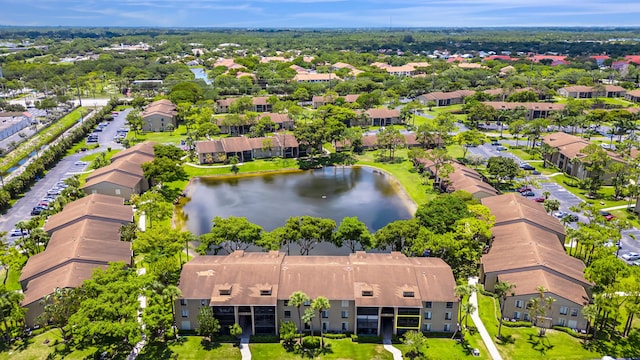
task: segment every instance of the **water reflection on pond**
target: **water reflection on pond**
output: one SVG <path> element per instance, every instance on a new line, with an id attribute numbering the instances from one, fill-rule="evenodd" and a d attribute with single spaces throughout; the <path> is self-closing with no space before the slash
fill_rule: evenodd
<path id="1" fill-rule="evenodd" d="M 340 168 L 342 167 L 292 173 L 245 177 L 221 178 L 205 178 L 195 179 L 186 190 L 190 200 L 184 205 L 179 213 L 188 230 L 198 235 L 208 232 L 211 227 L 211 220 L 216 216 L 226 217 L 233 216 L 244 217 L 268 231 L 284 225 L 288 217 L 306 215 L 334 219 L 338 225 L 343 217 L 356 216 L 368 226 L 371 231 L 375 231 L 390 222 L 411 217 L 411 205 L 403 195 L 395 182 L 390 176 L 372 168 L 364 167 Z M 310 254 L 317 255 L 343 255 L 348 253 L 348 249 L 338 249 L 330 244 L 321 244 Z M 292 254 L 297 254 L 297 249 L 291 248 Z"/>

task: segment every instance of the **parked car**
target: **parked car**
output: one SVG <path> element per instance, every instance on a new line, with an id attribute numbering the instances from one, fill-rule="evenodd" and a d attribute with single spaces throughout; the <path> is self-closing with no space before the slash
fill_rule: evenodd
<path id="1" fill-rule="evenodd" d="M 616 217 L 609 212 L 605 211 L 600 210 L 602 211 L 597 212 L 599 213 L 597 214 L 605 218 L 605 220 L 609 221 Z"/>
<path id="2" fill-rule="evenodd" d="M 523 186 L 517 189 L 517 191 L 521 193 L 529 191 L 532 191 L 532 188 L 528 186 Z"/>
<path id="3" fill-rule="evenodd" d="M 541 197 L 537 197 L 532 200 L 539 203 L 544 203 L 546 199 L 547 198 Z"/>
<path id="4" fill-rule="evenodd" d="M 83 166 L 87 165 L 87 162 L 83 161 L 77 161 L 73 164 L 77 166 Z"/>
<path id="5" fill-rule="evenodd" d="M 635 252 L 631 252 L 622 255 L 622 258 L 627 261 L 631 261 L 640 260 L 640 254 L 639 254 Z"/>
<path id="6" fill-rule="evenodd" d="M 42 211 L 46 210 L 46 208 L 38 206 L 37 206 L 33 208 L 30 214 L 33 216 L 39 215 L 43 212 Z"/>
<path id="7" fill-rule="evenodd" d="M 497 141 L 493 141 L 491 144 L 491 145 L 496 146 L 502 145 Z"/>
<path id="8" fill-rule="evenodd" d="M 553 216 L 560 219 L 568 215 L 568 213 L 563 211 L 559 211 L 561 210 L 553 212 Z"/>
<path id="9" fill-rule="evenodd" d="M 53 188 L 47 191 L 48 196 L 49 195 L 59 195 L 61 192 L 61 190 L 56 188 Z"/>
<path id="10" fill-rule="evenodd" d="M 532 165 L 525 163 L 524 163 L 520 165 L 520 168 L 524 170 L 535 170 L 535 166 L 534 168 Z"/>
<path id="11" fill-rule="evenodd" d="M 526 192 L 521 192 L 521 195 L 527 197 L 531 197 L 535 196 L 535 193 L 532 191 L 524 191 Z"/>
<path id="12" fill-rule="evenodd" d="M 10 236 L 12 237 L 19 236 L 28 235 L 28 230 L 12 229 L 9 233 Z"/>
<path id="13" fill-rule="evenodd" d="M 506 147 L 502 146 L 497 146 L 496 149 L 498 151 L 506 151 L 507 149 Z"/>

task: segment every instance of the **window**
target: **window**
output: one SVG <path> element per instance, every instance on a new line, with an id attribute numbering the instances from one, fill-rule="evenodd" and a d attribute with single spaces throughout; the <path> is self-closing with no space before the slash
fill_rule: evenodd
<path id="1" fill-rule="evenodd" d="M 522 318 L 526 321 L 529 321 L 529 317 L 528 313 L 524 313 L 524 318 Z"/>
<path id="2" fill-rule="evenodd" d="M 219 291 L 219 295 L 223 295 L 226 296 L 231 295 L 231 287 L 228 287 L 224 288 L 220 288 Z"/>
<path id="3" fill-rule="evenodd" d="M 373 296 L 373 291 L 371 290 L 363 290 L 362 292 L 362 296 L 365 297 L 369 297 Z"/>
<path id="4" fill-rule="evenodd" d="M 431 320 L 432 318 L 432 313 L 430 312 L 425 312 L 424 317 L 427 320 Z"/>
<path id="5" fill-rule="evenodd" d="M 310 306 L 311 302 L 312 301 L 308 300 L 304 302 L 304 306 Z"/>
<path id="6" fill-rule="evenodd" d="M 559 312 L 562 315 L 567 315 L 568 311 L 568 307 L 564 306 L 561 306 Z"/>
<path id="7" fill-rule="evenodd" d="M 115 190 L 115 195 L 121 195 L 121 189 L 117 188 Z"/>
<path id="8" fill-rule="evenodd" d="M 523 301 L 521 300 L 516 300 L 515 303 L 515 307 L 518 308 L 522 308 L 523 306 Z"/>
<path id="9" fill-rule="evenodd" d="M 341 307 L 349 307 L 349 300 L 342 300 L 341 303 Z"/>
<path id="10" fill-rule="evenodd" d="M 348 328 L 348 323 L 346 322 L 342 322 L 341 325 L 341 331 L 345 332 L 349 331 Z"/>
<path id="11" fill-rule="evenodd" d="M 285 310 L 284 313 L 284 318 L 288 319 L 291 318 L 291 311 L 287 310 Z"/>
<path id="12" fill-rule="evenodd" d="M 517 320 L 520 320 L 521 313 L 516 311 L 517 312 L 514 312 L 513 318 Z"/>
<path id="13" fill-rule="evenodd" d="M 431 331 L 431 323 L 425 323 L 424 326 L 424 331 Z"/>
<path id="14" fill-rule="evenodd" d="M 180 305 L 182 306 L 186 306 L 187 304 L 187 300 L 185 299 L 180 299 Z"/>
<path id="15" fill-rule="evenodd" d="M 289 307 L 289 300 L 284 300 L 284 302 L 283 306 L 287 307 L 288 305 Z"/>
<path id="16" fill-rule="evenodd" d="M 265 287 L 260 289 L 260 295 L 263 296 L 270 296 L 272 293 L 272 288 L 270 287 Z"/>
<path id="17" fill-rule="evenodd" d="M 414 297 L 415 295 L 413 291 L 403 291 L 403 297 Z"/>
<path id="18" fill-rule="evenodd" d="M 452 313 L 450 312 L 446 312 L 445 315 L 445 320 L 451 320 L 452 318 Z"/>
<path id="19" fill-rule="evenodd" d="M 577 321 L 575 320 L 569 320 L 568 323 L 568 327 L 574 329 L 577 327 Z"/>
<path id="20" fill-rule="evenodd" d="M 425 308 L 432 308 L 432 302 L 428 301 L 430 302 L 425 302 Z"/>
<path id="21" fill-rule="evenodd" d="M 571 316 L 578 316 L 578 308 L 572 308 L 571 311 Z"/>
<path id="22" fill-rule="evenodd" d="M 202 299 L 201 302 L 201 306 L 206 306 L 206 299 Z"/>
<path id="23" fill-rule="evenodd" d="M 562 326 L 566 326 L 566 319 L 564 318 L 559 318 L 559 325 Z"/>
<path id="24" fill-rule="evenodd" d="M 329 313 L 328 310 L 322 310 L 322 318 L 327 318 L 329 317 Z"/>
<path id="25" fill-rule="evenodd" d="M 445 332 L 449 332 L 451 328 L 451 325 L 449 324 L 444 324 L 444 328 L 443 331 Z"/>
<path id="26" fill-rule="evenodd" d="M 189 316 L 189 312 L 188 309 L 182 309 L 181 313 L 182 317 L 187 317 Z"/>
<path id="27" fill-rule="evenodd" d="M 341 317 L 344 318 L 348 318 L 349 316 L 349 311 L 348 311 L 344 310 L 346 311 L 341 311 Z"/>
<path id="28" fill-rule="evenodd" d="M 453 306 L 453 302 L 447 302 L 446 304 L 446 308 L 452 308 Z"/>
<path id="29" fill-rule="evenodd" d="M 326 322 L 322 322 L 322 328 L 323 332 L 326 332 L 328 327 L 328 323 Z"/>

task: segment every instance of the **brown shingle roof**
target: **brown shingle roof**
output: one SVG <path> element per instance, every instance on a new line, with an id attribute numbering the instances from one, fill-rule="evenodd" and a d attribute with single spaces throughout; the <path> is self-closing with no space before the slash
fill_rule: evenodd
<path id="1" fill-rule="evenodd" d="M 532 270 L 513 273 L 500 274 L 498 277 L 499 281 L 506 281 L 517 285 L 514 289 L 515 295 L 528 295 L 535 296 L 539 293 L 537 287 L 542 286 L 547 290 L 544 294 L 549 294 L 561 297 L 580 305 L 587 305 L 589 298 L 584 288 L 580 285 L 568 280 L 543 270 Z"/>
<path id="2" fill-rule="evenodd" d="M 83 282 L 91 277 L 94 269 L 99 267 L 105 269 L 109 266 L 105 265 L 100 265 L 72 262 L 36 278 L 30 281 L 23 290 L 24 294 L 24 298 L 21 303 L 22 307 L 40 300 L 45 296 L 54 292 L 56 288 L 75 288 L 80 286 Z"/>
<path id="3" fill-rule="evenodd" d="M 361 252 L 347 256 L 323 256 L 287 257 L 282 253 L 273 252 L 265 253 L 250 253 L 237 251 L 227 256 L 199 256 L 184 265 L 180 280 L 180 288 L 185 299 L 211 299 L 211 305 L 232 304 L 275 304 L 276 299 L 288 299 L 293 291 L 302 291 L 311 297 L 322 295 L 332 300 L 344 300 L 355 299 L 357 306 L 377 305 L 420 307 L 423 300 L 436 301 L 456 301 L 453 291 L 455 283 L 450 267 L 439 258 L 408 258 L 404 255 L 396 252 L 389 254 L 368 254 Z M 260 288 L 271 289 L 271 296 L 260 295 Z M 362 289 L 369 289 L 373 291 L 372 296 L 362 296 Z M 403 291 L 414 291 L 415 297 L 404 296 Z M 219 293 L 229 290 L 229 296 Z"/>
<path id="4" fill-rule="evenodd" d="M 517 222 L 525 222 L 539 226 L 555 234 L 564 239 L 565 233 L 565 229 L 558 219 L 547 214 L 542 205 L 532 201 L 516 193 L 508 193 L 506 194 L 484 198 L 480 202 L 489 208 L 495 217 L 495 226 Z"/>
<path id="5" fill-rule="evenodd" d="M 515 224 L 495 226 L 493 230 L 494 240 L 488 253 L 482 256 L 483 269 L 485 273 L 496 272 L 512 272 L 516 270 L 522 270 L 540 268 L 545 268 L 549 271 L 564 275 L 588 286 L 589 282 L 584 277 L 583 272 L 585 267 L 582 261 L 566 254 L 563 246 L 556 236 L 530 224 L 520 223 Z"/>
<path id="6" fill-rule="evenodd" d="M 400 111 L 395 109 L 373 108 L 372 109 L 368 109 L 366 112 L 370 118 L 374 119 L 379 118 L 398 118 L 400 115 Z"/>
<path id="7" fill-rule="evenodd" d="M 538 102 L 514 102 L 492 101 L 484 102 L 484 104 L 492 107 L 497 110 L 513 110 L 522 107 L 528 110 L 533 111 L 537 110 L 542 111 L 560 111 L 565 108 L 565 104 L 554 103 Z"/>
<path id="8" fill-rule="evenodd" d="M 126 174 L 134 176 L 143 177 L 143 171 L 140 165 L 142 164 L 136 161 L 132 161 L 134 156 L 138 159 L 141 159 L 141 156 L 146 156 L 139 154 L 133 154 L 129 156 L 124 158 L 122 158 L 116 162 L 95 170 L 87 176 L 87 181 L 105 174 L 115 171 L 122 174 Z"/>
<path id="9" fill-rule="evenodd" d="M 50 216 L 44 226 L 44 230 L 50 233 L 85 218 L 106 220 L 123 224 L 133 221 L 133 212 L 131 207 L 123 205 L 124 199 L 119 197 L 97 194 L 92 194 L 68 204 L 64 208 L 62 212 Z"/>
<path id="10" fill-rule="evenodd" d="M 476 91 L 468 90 L 457 90 L 459 91 L 447 92 L 434 92 L 428 93 L 421 95 L 428 100 L 444 100 L 453 99 L 470 96 L 474 95 Z"/>
<path id="11" fill-rule="evenodd" d="M 45 251 L 30 258 L 21 273 L 20 282 L 25 281 L 58 267 L 68 262 L 78 262 L 107 265 L 111 262 L 121 261 L 129 263 L 131 258 L 131 243 L 120 241 L 120 224 L 90 219 L 78 222 L 60 230 L 54 232 Z"/>
<path id="12" fill-rule="evenodd" d="M 257 119 L 261 119 L 265 117 L 270 117 L 271 121 L 277 124 L 281 124 L 283 123 L 292 121 L 288 114 L 272 113 L 261 113 Z"/>
<path id="13" fill-rule="evenodd" d="M 224 152 L 224 149 L 222 145 L 222 142 L 218 140 L 213 140 L 215 141 L 202 141 L 196 142 L 196 149 L 197 153 L 201 154 L 202 153 L 220 153 Z"/>
<path id="14" fill-rule="evenodd" d="M 228 153 L 233 152 L 237 152 L 250 151 L 252 148 L 248 138 L 244 137 L 232 137 L 226 138 L 221 139 L 222 144 L 224 151 Z"/>
<path id="15" fill-rule="evenodd" d="M 111 158 L 111 162 L 114 162 L 124 157 L 134 154 L 138 153 L 145 154 L 149 156 L 153 156 L 154 152 L 153 147 L 157 144 L 154 142 L 145 142 L 134 145 L 130 148 L 117 153 Z"/>
<path id="16" fill-rule="evenodd" d="M 116 170 L 112 171 L 106 172 L 87 180 L 87 182 L 80 188 L 85 189 L 98 184 L 103 183 L 109 183 L 133 189 L 138 184 L 143 181 L 144 177 L 120 172 Z"/>

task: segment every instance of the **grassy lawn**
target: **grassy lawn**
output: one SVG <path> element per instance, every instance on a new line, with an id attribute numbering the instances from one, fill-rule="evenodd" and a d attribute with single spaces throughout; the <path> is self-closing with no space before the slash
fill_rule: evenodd
<path id="1" fill-rule="evenodd" d="M 201 343 L 202 337 L 196 336 L 181 337 L 178 341 L 174 341 L 169 343 L 161 342 L 154 342 L 146 345 L 142 352 L 137 359 L 146 360 L 175 359 L 222 359 L 237 360 L 241 359 L 240 349 L 235 344 L 227 343 L 213 343 L 209 345 L 204 345 Z"/>
<path id="2" fill-rule="evenodd" d="M 132 130 L 127 134 L 127 138 L 134 144 L 140 142 L 151 141 L 163 144 L 179 144 L 181 140 L 186 140 L 186 125 L 180 125 L 172 132 L 152 132 L 136 134 Z"/>
<path id="3" fill-rule="evenodd" d="M 511 328 L 504 326 L 502 328 L 502 335 L 507 341 L 495 341 L 499 351 L 504 359 L 593 359 L 601 357 L 598 353 L 592 352 L 584 348 L 581 340 L 572 337 L 565 333 L 553 330 L 547 330 L 546 336 L 542 338 L 538 337 L 538 330 L 534 327 Z M 499 310 L 497 303 L 497 299 L 478 293 L 479 313 L 482 320 L 490 335 L 495 339 L 497 335 Z"/>
<path id="4" fill-rule="evenodd" d="M 466 350 L 459 341 L 443 338 L 429 338 L 427 333 L 427 347 L 424 351 L 428 359 L 435 360 L 453 360 L 465 358 L 482 359 L 490 359 L 489 353 L 484 345 L 480 346 L 472 344 L 472 337 L 467 335 L 465 338 L 469 341 L 471 348 L 478 348 L 480 351 L 480 357 L 475 357 L 472 355 L 467 353 Z M 407 348 L 402 344 L 396 345 L 396 347 L 401 350 L 404 354 Z M 477 337 L 480 338 L 479 334 Z"/>
<path id="5" fill-rule="evenodd" d="M 6 283 L 6 288 L 9 290 L 21 290 L 21 287 L 19 282 L 20 272 L 15 270 L 9 269 L 9 271 Z M 6 275 L 6 271 L 3 267 L 3 269 L 0 269 L 0 281 L 3 281 Z"/>
<path id="6" fill-rule="evenodd" d="M 33 337 L 24 342 L 15 342 L 11 348 L 0 352 L 0 360 L 20 360 L 53 359 L 80 359 L 92 358 L 96 350 L 91 348 L 82 350 L 77 350 L 70 353 L 56 353 L 56 350 L 63 351 L 63 345 L 57 345 L 62 339 L 59 330 L 50 330 L 39 335 Z"/>
<path id="7" fill-rule="evenodd" d="M 358 165 L 366 165 L 382 169 L 392 174 L 395 178 L 404 188 L 416 204 L 422 204 L 431 199 L 433 195 L 427 192 L 427 188 L 424 184 L 424 180 L 413 167 L 412 163 L 406 158 L 407 152 L 406 148 L 396 152 L 397 158 L 403 161 L 396 163 L 384 163 L 376 161 L 377 152 L 373 151 L 364 152 L 363 154 L 358 156 Z"/>
<path id="8" fill-rule="evenodd" d="M 0 170 L 5 171 L 15 165 L 29 154 L 52 141 L 52 140 L 77 123 L 80 118 L 80 112 L 86 113 L 88 111 L 84 108 L 78 108 L 58 120 L 36 134 L 26 141 L 20 144 L 18 147 L 2 158 L 0 162 Z"/>
<path id="9" fill-rule="evenodd" d="M 351 339 L 341 339 L 337 340 L 331 339 L 325 339 L 326 347 L 325 352 L 313 358 L 321 360 L 336 359 L 346 360 L 348 359 L 355 360 L 392 360 L 392 354 L 384 350 L 383 345 L 379 344 L 360 344 L 352 342 Z M 286 351 L 282 345 L 278 343 L 269 343 L 265 344 L 249 344 L 252 354 L 252 359 L 259 360 L 270 360 L 274 359 L 285 360 L 301 359 L 306 358 L 301 355 Z"/>

